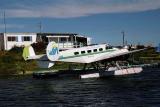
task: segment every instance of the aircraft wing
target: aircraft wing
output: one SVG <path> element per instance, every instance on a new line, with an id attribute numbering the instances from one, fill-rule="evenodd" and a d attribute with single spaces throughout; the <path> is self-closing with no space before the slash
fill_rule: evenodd
<path id="1" fill-rule="evenodd" d="M 140 50 L 135 50 L 122 53 L 114 55 L 113 55 L 107 58 L 108 59 L 116 57 L 125 55 L 130 54 L 141 51 L 146 50 L 144 49 L 138 49 Z"/>

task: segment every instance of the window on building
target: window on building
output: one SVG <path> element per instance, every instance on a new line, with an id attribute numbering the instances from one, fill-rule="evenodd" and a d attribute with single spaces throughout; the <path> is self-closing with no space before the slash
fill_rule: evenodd
<path id="1" fill-rule="evenodd" d="M 74 52 L 74 55 L 78 55 L 80 53 L 78 52 Z"/>
<path id="2" fill-rule="evenodd" d="M 22 39 L 22 41 L 32 41 L 32 37 L 30 36 L 23 36 Z"/>
<path id="3" fill-rule="evenodd" d="M 66 42 L 67 41 L 66 38 L 62 37 L 63 38 L 60 38 L 61 43 L 62 42 Z"/>
<path id="4" fill-rule="evenodd" d="M 87 50 L 88 54 L 89 53 L 93 52 L 91 50 Z"/>
<path id="5" fill-rule="evenodd" d="M 68 41 L 71 41 L 71 37 L 70 38 L 69 36 Z"/>
<path id="6" fill-rule="evenodd" d="M 85 51 L 81 51 L 81 54 L 85 54 Z"/>
<path id="7" fill-rule="evenodd" d="M 99 51 L 103 51 L 103 48 L 99 48 Z"/>
<path id="8" fill-rule="evenodd" d="M 97 49 L 92 50 L 95 52 L 97 52 Z"/>
<path id="9" fill-rule="evenodd" d="M 18 41 L 18 37 L 14 36 L 8 36 L 8 41 Z"/>

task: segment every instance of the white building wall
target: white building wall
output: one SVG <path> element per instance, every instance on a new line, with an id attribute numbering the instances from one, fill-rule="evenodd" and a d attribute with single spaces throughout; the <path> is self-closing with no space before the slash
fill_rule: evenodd
<path id="1" fill-rule="evenodd" d="M 31 44 L 36 42 L 36 40 L 37 34 L 35 33 L 8 33 L 4 34 L 4 39 L 5 43 L 4 41 L 5 45 L 5 50 L 10 50 L 12 47 L 17 46 L 21 47 L 22 46 L 27 46 Z M 8 41 L 8 37 L 13 37 L 13 36 L 17 37 L 17 40 L 15 41 Z M 25 37 L 27 37 L 25 36 L 33 38 L 30 40 L 32 41 L 23 41 L 22 38 Z"/>

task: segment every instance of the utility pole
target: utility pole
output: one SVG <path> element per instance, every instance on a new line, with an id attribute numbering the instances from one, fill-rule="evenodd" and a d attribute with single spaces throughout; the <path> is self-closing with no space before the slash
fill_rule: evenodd
<path id="1" fill-rule="evenodd" d="M 122 40 L 123 46 L 124 48 L 125 36 L 125 32 L 123 31 L 121 32 L 123 37 L 122 36 L 123 42 Z"/>
<path id="2" fill-rule="evenodd" d="M 42 22 L 40 20 L 39 27 L 40 33 L 42 33 Z"/>
<path id="3" fill-rule="evenodd" d="M 5 42 L 6 47 L 5 45 L 6 51 L 7 49 L 7 38 L 6 31 L 7 33 L 6 26 L 6 15 L 4 10 L 4 35 L 6 44 Z"/>
<path id="4" fill-rule="evenodd" d="M 5 10 L 4 13 L 4 33 L 6 33 L 6 19 Z"/>
<path id="5" fill-rule="evenodd" d="M 41 43 L 42 41 L 42 23 L 40 19 L 39 26 L 39 36 Z"/>

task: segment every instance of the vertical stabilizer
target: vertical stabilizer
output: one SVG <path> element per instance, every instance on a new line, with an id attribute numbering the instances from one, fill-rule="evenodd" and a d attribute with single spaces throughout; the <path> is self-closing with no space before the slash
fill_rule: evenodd
<path id="1" fill-rule="evenodd" d="M 50 61 L 57 61 L 59 58 L 59 51 L 58 44 L 57 44 L 53 41 L 49 43 L 47 47 L 46 52 L 47 56 Z"/>

